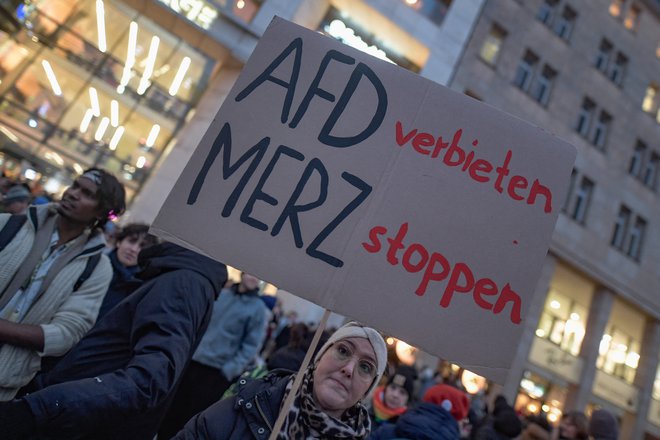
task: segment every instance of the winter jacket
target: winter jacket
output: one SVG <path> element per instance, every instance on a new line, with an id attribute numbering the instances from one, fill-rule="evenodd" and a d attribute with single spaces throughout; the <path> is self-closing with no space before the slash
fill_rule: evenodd
<path id="1" fill-rule="evenodd" d="M 385 423 L 372 433 L 368 440 L 389 440 L 396 439 L 419 440 L 458 440 L 460 437 L 458 425 L 450 413 L 438 405 L 427 403 L 422 403 L 408 410 L 397 419 L 396 423 Z"/>
<path id="2" fill-rule="evenodd" d="M 139 286 L 139 281 L 136 276 L 140 269 L 138 265 L 127 267 L 120 262 L 117 256 L 117 250 L 113 249 L 108 255 L 113 271 L 113 276 L 100 308 L 98 316 L 99 321 L 103 316 L 116 305 L 124 299 Z M 128 284 L 130 287 L 125 286 Z"/>
<path id="3" fill-rule="evenodd" d="M 193 356 L 193 360 L 204 365 L 221 370 L 224 376 L 231 381 L 241 374 L 258 352 L 265 335 L 267 308 L 258 295 L 258 290 L 238 293 L 238 283 L 230 288 L 222 290 L 213 307 L 212 317 L 206 332 Z"/>
<path id="4" fill-rule="evenodd" d="M 226 280 L 226 267 L 222 264 L 171 243 L 163 243 L 144 250 L 139 255 L 140 266 L 145 268 L 138 276 L 146 280 L 143 285 L 106 314 L 88 335 L 48 373 L 37 376 L 34 382 L 38 391 L 24 397 L 35 417 L 40 438 L 149 440 L 154 436 L 194 351 L 208 324 L 214 298 Z"/>
<path id="5" fill-rule="evenodd" d="M 287 384 L 293 373 L 287 370 L 274 370 L 263 378 L 251 381 L 243 378 L 238 381 L 239 388 L 236 396 L 216 402 L 209 408 L 193 417 L 172 440 L 245 440 L 254 439 L 258 440 L 267 439 L 277 418 Z"/>
<path id="6" fill-rule="evenodd" d="M 102 300 L 112 276 L 111 266 L 107 257 L 103 254 L 88 279 L 74 292 L 74 286 L 92 256 L 102 253 L 105 246 L 103 235 L 99 230 L 87 231 L 67 244 L 68 249 L 54 262 L 41 287 L 40 292 L 20 323 L 41 326 L 44 334 L 44 347 L 42 352 L 7 344 L 0 344 L 0 402 L 13 398 L 19 388 L 28 383 L 40 369 L 42 356 L 61 356 L 81 339 L 94 324 Z M 49 241 L 57 221 L 57 204 L 30 207 L 27 220 L 0 254 L 0 309 L 16 292 L 5 291 L 28 256 L 38 235 Z M 0 214 L 0 231 L 9 219 L 10 214 Z"/>

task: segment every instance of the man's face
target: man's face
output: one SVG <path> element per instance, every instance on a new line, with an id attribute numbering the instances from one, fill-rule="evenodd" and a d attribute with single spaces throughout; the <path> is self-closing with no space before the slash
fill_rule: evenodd
<path id="1" fill-rule="evenodd" d="M 128 267 L 136 266 L 138 263 L 138 256 L 145 244 L 145 235 L 133 235 L 126 237 L 117 243 L 116 247 L 118 260 L 125 266 Z"/>
<path id="2" fill-rule="evenodd" d="M 393 409 L 403 407 L 407 405 L 409 397 L 407 392 L 404 388 L 393 383 L 387 385 L 384 392 L 384 402 L 386 406 Z"/>
<path id="3" fill-rule="evenodd" d="M 79 177 L 64 193 L 58 209 L 58 213 L 72 222 L 87 225 L 92 224 L 94 220 L 101 218 L 103 214 L 99 206 L 98 187 L 94 182 L 87 178 L 83 177 Z"/>

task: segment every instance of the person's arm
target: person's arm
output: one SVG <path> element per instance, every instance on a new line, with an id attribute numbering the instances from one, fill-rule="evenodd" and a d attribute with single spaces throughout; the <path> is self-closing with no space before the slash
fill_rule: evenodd
<path id="1" fill-rule="evenodd" d="M 96 432 L 100 429 L 113 427 L 127 418 L 135 418 L 136 414 L 145 413 L 161 404 L 173 391 L 188 363 L 193 351 L 193 345 L 202 329 L 206 312 L 212 305 L 210 295 L 205 291 L 211 287 L 195 273 L 185 278 L 177 271 L 160 277 L 149 287 L 150 291 L 136 309 L 130 338 L 133 343 L 133 356 L 125 367 L 98 376 L 52 385 L 25 397 L 34 415 L 40 431 L 47 432 L 55 428 L 62 435 L 66 426 L 77 433 L 86 432 Z"/>
<path id="2" fill-rule="evenodd" d="M 0 343 L 7 344 L 30 349 L 41 352 L 44 346 L 44 333 L 41 326 L 28 324 L 16 323 L 4 319 L 0 319 Z"/>
<path id="3" fill-rule="evenodd" d="M 255 357 L 263 341 L 265 334 L 265 322 L 266 316 L 262 309 L 259 312 L 252 315 L 248 320 L 245 337 L 237 351 L 230 360 L 226 362 L 222 367 L 222 371 L 226 378 L 231 381 L 242 373 L 251 360 Z"/>

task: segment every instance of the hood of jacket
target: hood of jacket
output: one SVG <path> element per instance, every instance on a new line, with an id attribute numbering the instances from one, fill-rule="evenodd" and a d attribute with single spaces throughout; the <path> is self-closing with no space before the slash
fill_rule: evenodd
<path id="1" fill-rule="evenodd" d="M 164 242 L 147 248 L 142 250 L 138 257 L 138 264 L 142 269 L 136 276 L 143 280 L 148 280 L 164 273 L 176 270 L 186 269 L 199 273 L 211 282 L 215 291 L 219 293 L 227 279 L 227 270 L 225 264 L 216 261 L 210 258 L 188 249 L 170 242 Z"/>
<path id="2" fill-rule="evenodd" d="M 458 440 L 460 436 L 458 425 L 450 413 L 438 405 L 427 403 L 423 403 L 410 409 L 398 418 L 396 425 L 396 434 L 401 437 L 419 440 Z"/>

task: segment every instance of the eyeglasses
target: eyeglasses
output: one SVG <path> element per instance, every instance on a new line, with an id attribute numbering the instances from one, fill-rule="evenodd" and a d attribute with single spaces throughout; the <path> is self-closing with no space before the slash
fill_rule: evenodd
<path id="1" fill-rule="evenodd" d="M 352 358 L 356 358 L 357 362 L 357 374 L 359 378 L 365 381 L 372 381 L 376 376 L 377 369 L 374 363 L 366 359 L 357 358 L 352 347 L 348 344 L 342 342 L 338 342 L 330 347 L 330 351 L 334 357 L 336 361 L 346 365 Z"/>

